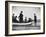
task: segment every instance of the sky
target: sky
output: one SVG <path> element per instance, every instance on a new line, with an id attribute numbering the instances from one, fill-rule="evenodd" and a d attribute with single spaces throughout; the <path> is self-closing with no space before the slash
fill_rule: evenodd
<path id="1" fill-rule="evenodd" d="M 40 19 L 41 14 L 40 13 L 40 9 L 41 11 L 40 7 L 30 7 L 18 6 L 12 6 L 12 14 L 13 12 L 15 17 L 16 15 L 18 17 L 21 11 L 23 11 L 23 16 L 24 14 L 23 18 L 25 19 L 26 16 L 28 20 L 29 17 L 30 18 L 34 19 L 34 12 L 36 15 L 38 20 L 39 19 Z M 18 19 L 18 18 L 17 17 L 17 19 Z"/>

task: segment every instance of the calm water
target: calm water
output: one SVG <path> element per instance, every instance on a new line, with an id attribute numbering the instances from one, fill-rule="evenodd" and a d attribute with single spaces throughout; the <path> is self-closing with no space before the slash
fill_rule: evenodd
<path id="1" fill-rule="evenodd" d="M 15 24 L 17 25 L 13 24 L 12 26 L 12 30 L 39 30 L 40 28 L 40 22 L 34 23 L 33 21 L 31 24 L 25 25 L 19 25 Z"/>

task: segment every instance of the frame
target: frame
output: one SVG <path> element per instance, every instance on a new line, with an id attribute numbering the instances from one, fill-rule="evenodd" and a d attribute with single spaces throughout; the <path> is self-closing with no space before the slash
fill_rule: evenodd
<path id="1" fill-rule="evenodd" d="M 22 1 L 5 1 L 5 36 L 16 36 L 17 35 L 18 36 L 18 35 L 35 35 L 35 34 L 45 34 L 45 3 L 40 3 L 40 2 L 24 2 L 24 1 L 22 2 Z M 22 21 L 22 18 L 21 15 L 20 15 L 20 19 L 19 19 L 20 21 L 18 22 L 16 20 L 15 21 L 13 21 L 14 20 L 14 17 L 11 16 L 14 16 L 14 14 L 15 14 L 15 16 L 19 16 L 17 14 L 19 14 L 19 13 L 17 13 L 17 9 L 18 11 L 23 10 L 23 11 L 21 11 L 21 13 L 20 14 L 24 11 L 26 12 L 26 9 L 27 9 L 27 13 L 24 13 L 25 15 L 26 16 L 25 18 L 27 19 L 26 17 L 29 17 L 27 16 L 28 15 L 28 12 L 29 12 L 29 15 L 32 16 L 33 19 L 33 15 L 30 15 L 30 12 L 32 12 L 32 14 L 33 14 L 32 10 L 34 10 L 34 12 L 36 12 L 36 14 L 34 14 L 34 20 L 31 20 L 35 22 L 35 27 L 31 25 L 31 27 L 34 27 L 34 28 L 36 27 L 36 30 L 35 29 L 31 28 L 32 30 L 30 30 L 30 27 L 27 26 L 30 26 L 30 25 L 27 25 L 27 24 L 30 24 L 29 22 L 31 22 L 32 25 L 32 22 L 30 20 L 28 20 L 28 23 L 27 20 L 24 20 L 24 22 Z M 38 18 L 40 18 L 41 21 L 41 25 L 40 26 L 36 26 L 37 24 L 36 24 L 36 17 L 35 17 L 37 13 L 37 16 L 39 16 Z M 10 20 L 12 20 L 13 22 L 12 24 L 15 24 L 15 25 L 11 25 L 11 23 L 10 23 L 11 21 Z M 13 15 L 12 15 L 12 13 L 11 13 L 12 11 L 14 12 L 15 11 L 16 13 L 13 14 Z M 39 13 L 39 11 L 41 10 L 41 13 Z M 14 26 L 15 26 L 15 29 L 14 29 Z M 38 30 L 37 30 L 37 27 L 38 27 Z M 16 25 L 16 23 L 18 24 Z M 19 28 L 20 26 L 21 28 Z M 12 32 L 12 30 L 14 31 Z M 30 32 L 32 32 L 31 34 Z M 31 11 L 28 11 L 31 10 Z M 30 5 L 30 4 L 32 4 Z M 12 6 L 14 6 L 12 7 Z M 19 9 L 21 9 L 19 10 Z M 37 10 L 35 11 L 35 10 Z M 13 18 L 11 19 L 11 18 Z M 32 19 L 30 18 L 30 19 Z M 41 19 L 41 18 L 43 18 Z M 40 29 L 41 28 L 41 30 Z M 23 31 L 21 32 L 21 31 Z M 13 9 L 12 9 L 13 8 Z M 16 10 L 16 11 L 15 10 Z M 38 12 L 38 13 L 37 12 Z M 27 14 L 27 15 L 26 15 Z M 39 14 L 39 15 L 38 15 Z M 15 22 L 16 21 L 16 22 Z M 12 27 L 13 26 L 13 27 Z M 22 26 L 22 27 L 21 27 Z M 18 28 L 17 28 L 18 27 Z M 23 28 L 22 27 L 23 27 Z M 24 28 L 25 27 L 25 28 Z M 12 29 L 13 28 L 13 29 Z M 22 29 L 21 28 L 22 28 Z M 26 29 L 27 29 L 27 30 Z M 26 31 L 25 30 L 26 30 Z M 15 32 L 16 31 L 16 32 Z M 28 31 L 28 32 L 27 32 Z M 32 31 L 33 31 L 33 32 Z M 37 32 L 38 31 L 38 32 Z"/>

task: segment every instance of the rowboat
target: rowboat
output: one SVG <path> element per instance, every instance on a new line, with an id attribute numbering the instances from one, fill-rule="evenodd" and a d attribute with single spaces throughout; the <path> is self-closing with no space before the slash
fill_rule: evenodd
<path id="1" fill-rule="evenodd" d="M 28 25 L 33 23 L 31 22 L 27 23 L 11 23 L 14 25 Z"/>

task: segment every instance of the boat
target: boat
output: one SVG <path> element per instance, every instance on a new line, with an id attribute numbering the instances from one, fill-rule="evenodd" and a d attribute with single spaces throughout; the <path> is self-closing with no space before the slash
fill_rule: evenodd
<path id="1" fill-rule="evenodd" d="M 14 25 L 28 25 L 33 23 L 31 22 L 27 22 L 29 23 L 11 23 Z"/>

